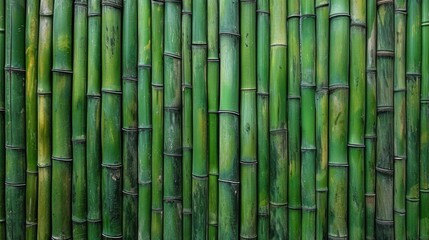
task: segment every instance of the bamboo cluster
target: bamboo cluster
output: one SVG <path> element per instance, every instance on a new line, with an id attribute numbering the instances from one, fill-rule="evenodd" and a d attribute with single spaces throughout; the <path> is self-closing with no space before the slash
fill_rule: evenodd
<path id="1" fill-rule="evenodd" d="M 429 239 L 429 0 L 27 0 L 1 0 L 0 6 L 0 239 L 210 239 Z"/>

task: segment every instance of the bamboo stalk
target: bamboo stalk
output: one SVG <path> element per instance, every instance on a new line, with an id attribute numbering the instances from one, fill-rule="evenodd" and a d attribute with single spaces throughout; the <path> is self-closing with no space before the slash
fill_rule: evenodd
<path id="1" fill-rule="evenodd" d="M 328 196 L 328 237 L 341 238 L 348 238 L 347 218 L 348 170 L 347 144 L 348 132 L 348 122 L 349 84 L 349 58 L 350 30 L 349 1 L 332 0 L 330 3 L 330 27 L 329 64 L 329 136 L 329 176 L 328 185 L 329 189 Z"/>
<path id="2" fill-rule="evenodd" d="M 5 108 L 5 129 L 6 133 L 5 137 L 6 155 L 5 159 L 6 163 L 5 172 L 5 195 L 6 225 L 6 239 L 25 239 L 26 232 L 25 227 L 26 172 L 26 159 L 25 155 L 26 151 L 25 126 L 26 121 L 25 114 L 25 31 L 22 27 L 25 26 L 25 11 L 25 1 L 14 1 L 6 0 L 5 23 L 5 34 L 6 38 L 5 45 Z"/>
<path id="3" fill-rule="evenodd" d="M 376 54 L 377 28 L 376 21 L 377 9 L 376 0 L 367 0 L 367 19 L 366 17 L 367 26 L 366 71 L 366 86 L 365 109 L 365 162 L 364 166 L 365 182 L 365 235 L 366 239 L 375 239 L 375 184 L 376 142 L 376 61 Z"/>
<path id="4" fill-rule="evenodd" d="M 207 220 L 208 200 L 207 196 L 208 188 L 208 165 L 207 124 L 207 58 L 207 0 L 193 1 L 192 10 L 193 15 L 192 22 L 192 77 L 193 97 L 192 101 L 193 119 L 193 143 L 192 182 L 192 239 L 205 239 L 207 234 Z"/>
<path id="5" fill-rule="evenodd" d="M 209 90 L 207 94 L 208 100 L 208 140 L 209 180 L 208 203 L 208 240 L 216 240 L 218 237 L 218 189 L 219 163 L 219 117 L 218 115 L 219 105 L 219 37 L 218 33 L 219 27 L 219 4 L 217 0 L 207 0 L 207 38 L 208 48 L 207 71 L 207 85 Z"/>
<path id="6" fill-rule="evenodd" d="M 152 146 L 152 115 L 151 106 L 152 102 L 151 95 L 151 62 L 152 64 L 151 53 L 152 49 L 151 44 L 151 0 L 140 0 L 137 2 L 138 10 L 138 126 L 139 130 L 138 149 L 138 181 L 139 185 L 138 210 L 138 239 L 150 239 L 151 225 L 152 169 L 152 160 L 151 156 Z"/>
<path id="7" fill-rule="evenodd" d="M 239 237 L 239 198 L 240 194 L 239 189 L 239 126 L 239 46 L 240 42 L 239 37 L 239 5 L 238 0 L 221 0 L 219 3 L 219 29 L 220 51 L 221 58 L 220 61 L 220 93 L 219 116 L 219 204 L 218 235 L 219 239 L 234 239 Z"/>
<path id="8" fill-rule="evenodd" d="M 395 41 L 394 86 L 394 230 L 395 239 L 406 239 L 406 220 L 405 216 L 406 206 L 405 200 L 406 178 L 405 172 L 406 170 L 406 98 L 405 69 L 405 40 L 406 26 L 406 0 L 395 1 Z"/>
<path id="9" fill-rule="evenodd" d="M 257 140 L 256 90 L 256 68 L 251 66 L 256 66 L 256 33 L 255 29 L 256 23 L 256 0 L 249 1 L 240 1 L 240 35 L 245 37 L 240 38 L 240 67 L 241 87 L 240 91 L 241 95 L 240 106 L 240 180 L 241 184 L 240 209 L 240 237 L 243 239 L 256 239 L 257 237 Z"/>
<path id="10" fill-rule="evenodd" d="M 301 83 L 302 109 L 301 113 L 302 135 L 301 147 L 302 171 L 301 185 L 302 199 L 302 239 L 316 239 L 316 148 L 316 136 L 315 125 L 316 127 L 315 94 L 316 87 L 315 78 L 316 73 L 315 64 L 316 44 L 315 19 L 314 0 L 301 1 L 301 27 L 300 31 L 301 43 L 301 72 L 302 76 Z"/>
<path id="11" fill-rule="evenodd" d="M 316 123 L 316 200 L 317 209 L 316 212 L 316 239 L 326 239 L 328 226 L 327 220 L 328 206 L 328 123 L 328 74 L 329 38 L 329 2 L 326 0 L 316 0 L 316 53 Z"/>
<path id="12" fill-rule="evenodd" d="M 72 137 L 73 159 L 73 170 L 72 183 L 73 187 L 72 194 L 72 209 L 73 239 L 83 239 L 87 238 L 87 203 L 86 158 L 86 93 L 87 71 L 87 60 L 88 62 L 87 49 L 88 42 L 87 33 L 87 0 L 74 1 L 74 19 L 73 60 L 73 74 L 72 97 Z"/>
<path id="13" fill-rule="evenodd" d="M 365 237 L 365 209 L 365 191 L 364 187 L 365 183 L 364 168 L 365 147 L 364 143 L 365 119 L 365 102 L 361 100 L 365 98 L 365 59 L 366 37 L 366 0 L 359 0 L 357 1 L 351 1 L 350 12 L 351 12 L 350 33 L 350 92 L 348 149 L 348 155 L 350 167 L 349 174 L 349 193 L 348 191 L 349 226 L 348 224 L 350 239 L 364 239 Z"/>
<path id="14" fill-rule="evenodd" d="M 86 132 L 87 138 L 86 155 L 87 163 L 86 167 L 87 179 L 87 213 L 88 239 L 100 239 L 102 230 L 101 193 L 101 140 L 100 136 L 101 132 L 101 48 L 101 0 L 88 0 L 88 49 L 88 72 L 87 76 L 88 80 L 87 95 L 87 127 Z"/>
<path id="15" fill-rule="evenodd" d="M 51 72 L 52 66 L 52 38 L 53 24 L 52 20 L 53 10 L 53 0 L 44 0 L 40 2 L 38 46 L 38 70 L 37 93 L 38 101 L 37 105 L 38 111 L 38 117 L 37 121 L 38 127 L 37 138 L 38 136 L 37 144 L 38 160 L 37 158 L 38 174 L 38 193 L 37 218 L 38 222 L 37 229 L 37 239 L 49 239 L 51 235 L 51 194 L 52 166 L 51 158 L 52 144 L 52 81 L 52 76 Z"/>
<path id="16" fill-rule="evenodd" d="M 282 0 L 280 1 L 270 1 L 270 69 L 269 92 L 269 103 L 270 121 L 269 125 L 270 133 L 270 163 L 269 161 L 270 169 L 270 214 L 270 237 L 275 238 L 286 239 L 288 234 L 288 168 L 287 111 L 287 103 L 286 99 L 287 89 L 287 70 L 286 72 L 287 56 L 286 20 L 287 8 L 286 1 Z"/>
<path id="17" fill-rule="evenodd" d="M 26 239 L 37 239 L 37 186 L 38 182 L 37 153 L 37 72 L 38 66 L 37 57 L 38 53 L 39 13 L 39 1 L 34 0 L 26 2 L 26 56 L 26 81 L 25 85 L 26 91 L 25 109 L 26 115 L 26 158 L 27 162 L 26 185 Z"/>
<path id="18" fill-rule="evenodd" d="M 257 231 L 258 239 L 265 240 L 269 239 L 269 188 L 270 184 L 269 179 L 269 103 L 269 69 L 270 51 L 269 4 L 269 0 L 257 0 L 256 13 L 256 25 L 257 31 L 256 36 L 256 58 L 257 104 L 257 157 L 258 161 L 257 178 L 257 194 L 258 202 Z"/>
<path id="19" fill-rule="evenodd" d="M 101 135 L 102 157 L 102 223 L 102 235 L 106 238 L 115 238 L 122 237 L 122 152 L 121 129 L 121 89 L 121 35 L 122 31 L 121 16 L 122 0 L 108 0 L 102 2 L 102 32 L 101 36 L 102 62 L 102 67 L 101 98 L 102 102 L 101 109 Z"/>
<path id="20" fill-rule="evenodd" d="M 393 239 L 393 116 L 393 94 L 394 58 L 394 9 L 393 2 L 387 1 L 378 1 L 377 16 L 377 121 L 376 174 L 376 239 Z"/>
<path id="21" fill-rule="evenodd" d="M 124 1 L 122 37 L 122 87 L 123 91 L 122 98 L 122 128 L 123 150 L 122 154 L 123 164 L 123 223 L 122 231 L 124 239 L 133 239 L 137 236 L 138 226 L 138 218 L 137 214 L 138 208 L 138 161 L 137 157 L 138 143 L 138 121 L 137 117 L 138 112 L 137 89 L 138 85 L 137 72 L 137 1 Z"/>
<path id="22" fill-rule="evenodd" d="M 6 223 L 5 200 L 5 176 L 6 172 L 5 157 L 5 94 L 5 74 L 4 67 L 0 67 L 0 126 L 2 126 L 0 129 L 0 238 L 6 239 Z M 1 1 L 0 4 L 0 66 L 5 66 L 5 5 L 5 1 Z"/>
<path id="23" fill-rule="evenodd" d="M 182 221 L 182 211 L 183 207 L 182 200 L 182 113 L 181 105 L 182 103 L 181 92 L 181 0 L 177 1 L 165 1 L 165 23 L 164 34 L 165 38 L 164 45 L 164 82 L 165 86 L 164 95 L 164 170 L 163 174 L 165 178 L 163 195 L 164 199 L 164 223 L 163 239 L 182 239 L 183 222 Z"/>

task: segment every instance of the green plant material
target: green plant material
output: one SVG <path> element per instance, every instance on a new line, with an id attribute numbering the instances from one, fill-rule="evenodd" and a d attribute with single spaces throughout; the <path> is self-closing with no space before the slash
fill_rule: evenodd
<path id="1" fill-rule="evenodd" d="M 6 223 L 5 200 L 5 176 L 6 172 L 5 157 L 5 127 L 1 127 L 0 130 L 0 193 L 0 238 L 5 239 L 6 235 Z M 0 1 L 0 29 L 4 29 L 0 33 L 0 66 L 5 66 L 5 29 L 5 1 Z M 5 72 L 3 67 L 0 67 L 0 126 L 5 126 Z"/>

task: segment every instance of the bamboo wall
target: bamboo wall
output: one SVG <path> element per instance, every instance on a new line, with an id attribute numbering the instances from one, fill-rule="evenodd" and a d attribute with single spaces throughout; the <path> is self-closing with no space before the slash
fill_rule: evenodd
<path id="1" fill-rule="evenodd" d="M 429 239 L 429 0 L 0 0 L 0 239 L 336 239 Z"/>

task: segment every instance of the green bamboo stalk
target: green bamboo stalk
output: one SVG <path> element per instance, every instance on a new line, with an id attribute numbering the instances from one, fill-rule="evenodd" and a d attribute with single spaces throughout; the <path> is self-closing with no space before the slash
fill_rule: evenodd
<path id="1" fill-rule="evenodd" d="M 270 1 L 270 61 L 269 100 L 270 124 L 269 122 L 270 136 L 270 152 L 269 154 L 270 160 L 269 164 L 270 168 L 270 191 L 270 211 L 269 215 L 270 219 L 270 238 L 286 239 L 288 234 L 288 183 L 287 124 L 287 101 L 286 97 L 287 91 L 287 72 L 286 68 L 287 60 L 286 16 L 287 12 L 287 6 L 285 0 L 279 1 Z"/>
<path id="2" fill-rule="evenodd" d="M 269 169 L 269 97 L 269 60 L 270 53 L 269 0 L 257 0 L 256 13 L 256 28 L 257 33 L 256 46 L 256 58 L 257 104 L 257 157 L 258 161 L 257 178 L 257 194 L 258 202 L 257 231 L 258 239 L 265 240 L 269 239 Z"/>
<path id="3" fill-rule="evenodd" d="M 182 151 L 183 155 L 182 164 L 182 176 L 183 198 L 183 239 L 192 239 L 192 156 L 193 152 L 192 147 L 193 143 L 192 136 L 193 132 L 192 109 L 192 0 L 183 0 L 182 4 L 182 37 L 181 41 L 182 45 Z"/>
<path id="4" fill-rule="evenodd" d="M 348 237 L 347 221 L 348 167 L 347 145 L 348 133 L 348 119 L 349 87 L 349 53 L 350 33 L 349 1 L 332 0 L 330 3 L 330 35 L 329 39 L 330 43 L 329 48 L 329 85 L 329 141 L 328 139 L 329 149 L 329 176 L 328 185 L 329 189 L 328 196 L 328 236 L 341 239 Z"/>
<path id="5" fill-rule="evenodd" d="M 364 168 L 365 147 L 364 143 L 365 119 L 365 101 L 362 100 L 365 98 L 365 59 L 366 37 L 366 0 L 351 1 L 350 12 L 351 12 L 350 33 L 350 95 L 349 116 L 348 155 L 350 167 L 349 174 L 349 189 L 348 196 L 349 224 L 348 226 L 350 239 L 365 239 L 365 191 L 364 187 L 365 183 Z"/>
<path id="6" fill-rule="evenodd" d="M 239 198 L 240 194 L 239 189 L 239 156 L 239 57 L 239 46 L 240 42 L 239 35 L 239 5 L 238 0 L 219 0 L 219 29 L 220 51 L 221 58 L 220 61 L 220 93 L 219 116 L 219 204 L 218 235 L 219 239 L 236 239 L 239 235 Z"/>
<path id="7" fill-rule="evenodd" d="M 138 228 L 138 215 L 136 214 L 138 210 L 138 161 L 137 157 L 138 143 L 138 113 L 137 104 L 138 106 L 137 95 L 138 86 L 137 77 L 137 11 L 137 1 L 124 1 L 122 37 L 122 87 L 123 91 L 122 98 L 122 124 L 123 154 L 122 152 L 123 166 L 123 225 L 122 229 L 123 235 L 123 239 L 136 239 Z"/>
<path id="8" fill-rule="evenodd" d="M 23 28 L 25 25 L 25 1 L 14 1 L 8 0 L 6 3 L 6 18 L 5 65 L 5 127 L 6 131 L 5 142 L 6 149 L 5 188 L 6 230 L 6 239 L 25 239 L 26 235 L 25 227 L 26 175 L 26 159 L 25 155 L 26 151 L 25 128 L 25 62 L 25 31 Z"/>
<path id="9" fill-rule="evenodd" d="M 365 109 L 365 161 L 364 165 L 365 183 L 365 239 L 375 239 L 375 181 L 376 143 L 376 39 L 377 34 L 376 21 L 377 9 L 376 0 L 367 0 L 367 13 L 366 17 L 367 27 L 366 68 L 366 86 Z"/>
<path id="10" fill-rule="evenodd" d="M 87 52 L 87 48 L 88 42 L 87 33 L 87 0 L 76 0 L 74 3 L 74 15 L 73 24 L 74 28 L 73 41 L 73 74 L 72 97 L 72 145 L 73 151 L 72 204 L 73 239 L 87 239 L 87 208 L 86 153 L 86 103 L 87 63 L 88 59 Z"/>
<path id="11" fill-rule="evenodd" d="M 101 141 L 100 137 L 101 131 L 101 46 L 101 0 L 88 0 L 88 49 L 88 72 L 87 76 L 88 80 L 87 93 L 87 127 L 86 131 L 87 138 L 86 153 L 87 193 L 87 215 L 88 239 L 100 239 L 102 230 L 101 195 Z"/>
<path id="12" fill-rule="evenodd" d="M 192 101 L 193 117 L 192 121 L 193 123 L 193 143 L 192 182 L 192 239 L 206 239 L 207 229 L 208 197 L 208 169 L 207 120 L 207 29 L 207 0 L 195 0 L 192 6 L 192 59 L 192 85 L 193 89 L 192 93 L 193 97 Z"/>
<path id="13" fill-rule="evenodd" d="M 406 226 L 408 239 L 419 239 L 419 198 L 419 167 L 420 135 L 419 131 L 420 121 L 420 92 L 421 70 L 421 49 L 422 45 L 421 38 L 421 0 L 407 0 L 407 7 L 406 45 L 406 103 L 407 107 L 406 112 L 407 116 L 406 137 L 407 141 L 406 188 Z"/>
<path id="14" fill-rule="evenodd" d="M 37 239 L 49 239 L 51 236 L 51 195 L 52 163 L 51 164 L 52 142 L 52 76 L 51 72 L 52 66 L 52 38 L 53 24 L 52 20 L 53 10 L 53 0 L 44 0 L 40 2 L 38 46 L 38 70 L 37 93 L 38 101 L 37 105 L 38 111 L 38 117 L 37 121 L 38 127 L 37 138 L 38 136 L 37 144 L 38 160 L 37 158 L 38 174 L 38 194 L 37 217 L 38 222 L 37 229 Z"/>
<path id="15" fill-rule="evenodd" d="M 151 156 L 152 146 L 152 119 L 151 106 L 152 102 L 151 97 L 151 53 L 152 49 L 151 44 L 151 0 L 140 0 L 137 2 L 138 12 L 138 127 L 139 131 L 138 148 L 138 181 L 139 185 L 138 210 L 138 239 L 150 239 L 151 223 L 152 169 L 152 160 Z"/>
<path id="16" fill-rule="evenodd" d="M 25 110 L 26 112 L 26 157 L 27 161 L 26 192 L 26 239 L 37 239 L 37 186 L 38 182 L 37 153 L 37 72 L 38 66 L 37 57 L 38 53 L 39 9 L 39 0 L 31 0 L 26 3 L 26 69 L 26 84 L 25 82 L 26 92 Z"/>
<path id="17" fill-rule="evenodd" d="M 183 207 L 182 200 L 182 112 L 181 107 L 182 103 L 181 92 L 181 0 L 177 1 L 165 1 L 165 25 L 164 32 L 165 36 L 164 47 L 164 82 L 165 86 L 164 105 L 164 170 L 163 175 L 165 176 L 163 196 L 164 200 L 163 206 L 165 215 L 163 225 L 164 223 L 163 239 L 182 239 L 183 222 L 182 221 L 182 211 Z"/>
<path id="18" fill-rule="evenodd" d="M 406 102 L 405 65 L 405 50 L 406 16 L 406 0 L 397 0 L 395 3 L 395 47 L 394 80 L 394 231 L 395 239 L 406 239 L 406 224 L 405 213 L 406 207 L 405 200 L 406 178 L 405 174 L 406 168 Z"/>
<path id="19" fill-rule="evenodd" d="M 122 152 L 121 129 L 121 95 L 122 91 L 121 86 L 121 35 L 122 31 L 121 16 L 122 0 L 107 0 L 102 2 L 102 33 L 101 37 L 102 61 L 102 69 L 101 98 L 102 102 L 101 109 L 101 135 L 102 157 L 102 223 L 102 235 L 106 238 L 115 238 L 122 237 Z"/>
<path id="20" fill-rule="evenodd" d="M 209 90 L 207 94 L 208 98 L 208 148 L 209 170 L 208 213 L 208 240 L 214 240 L 218 239 L 218 187 L 219 165 L 219 119 L 218 115 L 219 105 L 219 39 L 218 31 L 219 29 L 219 8 L 217 0 L 207 0 L 207 41 L 208 45 L 207 74 L 207 85 Z"/>
<path id="21" fill-rule="evenodd" d="M 68 239 L 72 237 L 72 205 L 72 126 L 71 122 L 72 112 L 72 89 L 73 41 L 72 29 L 73 15 L 73 2 L 65 0 L 57 0 L 54 2 L 53 31 L 53 60 L 52 73 L 53 79 L 52 114 L 52 183 L 52 202 L 52 238 Z"/>
<path id="22" fill-rule="evenodd" d="M 5 1 L 1 1 L 0 4 L 0 126 L 2 126 L 0 129 L 0 238 L 5 239 L 6 237 L 6 223 L 5 200 L 5 176 L 6 172 L 5 167 L 6 167 L 5 162 L 5 115 L 5 73 L 4 69 L 5 63 Z"/>
<path id="23" fill-rule="evenodd" d="M 329 4 L 328 0 L 316 0 L 316 53 L 316 94 L 315 98 L 316 104 L 316 150 L 316 202 L 317 207 L 316 214 L 316 240 L 326 239 L 328 227 L 327 219 L 328 207 L 328 121 L 328 72 L 329 40 Z"/>
<path id="24" fill-rule="evenodd" d="M 301 113 L 302 137 L 301 145 L 302 171 L 301 185 L 302 191 L 302 239 L 316 239 L 316 137 L 315 125 L 316 127 L 315 94 L 316 87 L 315 78 L 316 72 L 315 65 L 316 57 L 315 59 L 316 49 L 315 40 L 316 38 L 314 0 L 306 0 L 301 2 L 301 27 L 300 31 L 301 37 L 301 71 L 302 77 L 301 81 L 302 109 Z"/>
<path id="25" fill-rule="evenodd" d="M 241 60 L 240 67 L 241 86 L 240 115 L 240 180 L 241 184 L 240 209 L 240 238 L 245 239 L 257 239 L 257 141 L 256 88 L 256 57 L 256 33 L 255 29 L 256 23 L 256 0 L 249 1 L 240 1 L 240 35 L 242 36 L 240 44 L 240 56 Z"/>
<path id="26" fill-rule="evenodd" d="M 420 131 L 420 199 L 421 203 L 420 212 L 420 238 L 425 239 L 429 238 L 429 215 L 427 210 L 429 207 L 429 163 L 428 159 L 429 155 L 429 138 L 428 140 L 429 132 L 429 60 L 427 56 L 429 56 L 429 1 L 422 1 L 421 7 L 422 17 L 422 31 L 422 66 L 421 93 L 420 106 L 421 110 Z"/>
<path id="27" fill-rule="evenodd" d="M 163 142 L 164 135 L 163 128 L 164 116 L 163 112 L 164 100 L 164 72 L 163 68 L 164 36 L 164 1 L 152 1 L 151 9 L 152 19 L 152 23 L 151 34 L 152 38 L 151 43 L 153 43 L 152 52 L 152 122 L 153 126 L 152 143 L 152 209 L 151 232 L 151 238 L 155 240 L 162 239 L 163 229 L 163 222 L 162 218 L 163 210 L 163 205 L 162 203 L 163 197 Z"/>
<path id="28" fill-rule="evenodd" d="M 377 9 L 377 103 L 377 126 L 376 169 L 376 191 L 377 195 L 376 200 L 376 239 L 392 239 L 394 234 L 393 231 L 393 122 L 393 101 L 394 53 L 394 6 L 392 1 L 379 1 Z"/>

